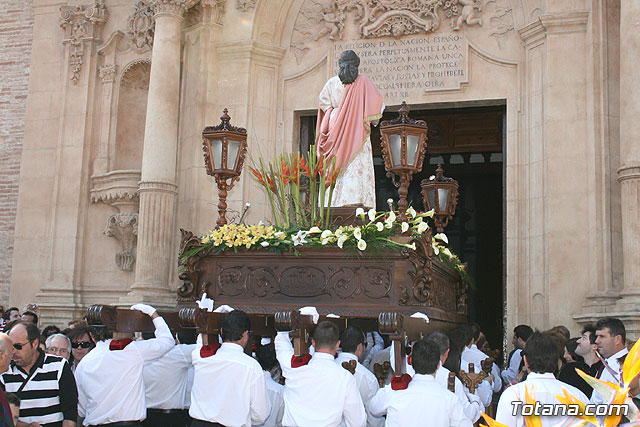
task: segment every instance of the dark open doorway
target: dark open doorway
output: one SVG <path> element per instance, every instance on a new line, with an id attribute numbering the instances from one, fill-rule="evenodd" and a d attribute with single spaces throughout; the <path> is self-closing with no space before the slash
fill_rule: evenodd
<path id="1" fill-rule="evenodd" d="M 451 248 L 468 266 L 468 272 L 474 280 L 474 285 L 468 296 L 469 321 L 478 323 L 487 337 L 491 348 L 502 349 L 503 325 L 503 290 L 504 276 L 503 241 L 504 237 L 503 216 L 504 185 L 503 180 L 503 155 L 504 129 L 506 106 L 498 106 L 420 110 L 410 106 L 412 110 L 409 115 L 413 119 L 424 119 L 429 127 L 427 153 L 422 173 L 414 176 L 410 186 L 408 200 L 418 210 L 423 210 L 420 182 L 434 173 L 438 163 L 442 163 L 446 176 L 458 180 L 460 194 L 456 215 L 445 230 Z M 397 203 L 398 192 L 386 174 L 381 154 L 379 127 L 373 127 L 371 137 L 375 169 L 377 210 L 388 210 L 387 199 L 391 198 Z M 309 144 L 313 143 L 315 132 L 315 115 L 300 115 L 300 148 L 302 153 L 307 152 Z M 387 111 L 381 120 L 389 120 L 397 117 L 397 113 Z"/>

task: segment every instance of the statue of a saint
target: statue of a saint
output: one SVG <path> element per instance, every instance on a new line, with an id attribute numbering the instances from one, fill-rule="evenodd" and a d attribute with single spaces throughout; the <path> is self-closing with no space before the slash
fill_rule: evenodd
<path id="1" fill-rule="evenodd" d="M 317 127 L 317 152 L 326 155 L 329 159 L 335 157 L 337 166 L 341 169 L 332 198 L 332 206 L 363 206 L 367 208 L 375 208 L 375 180 L 370 135 L 371 122 L 376 123 L 381 118 L 384 107 L 382 95 L 368 77 L 358 74 L 360 59 L 354 51 L 348 50 L 342 53 L 339 59 L 339 73 L 327 81 L 320 94 Z"/>

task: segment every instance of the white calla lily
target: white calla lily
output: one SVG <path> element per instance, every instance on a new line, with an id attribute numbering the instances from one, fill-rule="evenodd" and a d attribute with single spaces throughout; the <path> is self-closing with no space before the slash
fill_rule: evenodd
<path id="1" fill-rule="evenodd" d="M 319 227 L 315 226 L 312 226 L 308 231 L 309 234 L 320 233 L 322 231 Z"/>
<path id="2" fill-rule="evenodd" d="M 391 211 L 387 219 L 388 221 L 392 222 L 396 221 L 396 216 L 394 212 L 392 211 Z"/>
<path id="3" fill-rule="evenodd" d="M 355 215 L 359 215 L 364 216 L 365 213 L 363 208 L 360 207 L 356 209 Z"/>
<path id="4" fill-rule="evenodd" d="M 417 214 L 417 213 L 413 207 L 409 207 L 406 212 L 409 215 L 413 218 L 415 218 Z"/>
<path id="5" fill-rule="evenodd" d="M 384 228 L 384 224 L 380 222 L 378 222 L 375 224 L 377 231 L 382 232 Z"/>
<path id="6" fill-rule="evenodd" d="M 435 243 L 432 243 L 432 247 L 434 251 L 434 254 L 437 255 L 438 255 L 440 251 L 438 247 L 437 247 Z"/>
<path id="7" fill-rule="evenodd" d="M 361 235 L 361 229 L 358 227 L 353 230 L 353 235 L 356 239 L 360 240 L 362 236 Z"/>
<path id="8" fill-rule="evenodd" d="M 269 246 L 269 242 L 265 241 L 264 241 L 260 243 L 262 247 L 267 247 Z"/>
<path id="9" fill-rule="evenodd" d="M 406 222 L 402 222 L 401 227 L 401 232 L 404 233 L 409 229 L 409 224 Z"/>
<path id="10" fill-rule="evenodd" d="M 416 245 L 414 241 L 413 243 L 412 243 L 408 245 L 409 247 L 410 248 L 414 250 L 416 250 Z"/>
<path id="11" fill-rule="evenodd" d="M 327 239 L 326 238 L 331 236 L 332 234 L 331 230 L 326 230 L 322 231 L 322 232 L 320 237 L 323 239 Z"/>
<path id="12" fill-rule="evenodd" d="M 434 237 L 434 239 L 437 239 L 442 241 L 446 243 L 447 244 L 449 243 L 448 238 L 444 233 L 437 233 Z"/>
<path id="13" fill-rule="evenodd" d="M 370 221 L 374 221 L 376 217 L 376 210 L 372 208 L 367 212 L 368 217 Z"/>
<path id="14" fill-rule="evenodd" d="M 430 209 L 432 210 L 427 211 L 424 215 L 430 218 L 433 218 L 435 211 L 435 209 Z"/>
<path id="15" fill-rule="evenodd" d="M 338 238 L 337 242 L 337 246 L 342 249 L 345 241 L 349 238 L 348 237 L 347 235 L 342 235 Z"/>
<path id="16" fill-rule="evenodd" d="M 425 222 L 421 222 L 418 224 L 417 231 L 420 233 L 424 233 L 429 227 L 427 223 Z"/>
<path id="17" fill-rule="evenodd" d="M 447 257 L 451 259 L 453 256 L 453 255 L 449 249 L 448 248 L 444 248 L 442 251 L 446 256 L 447 254 Z"/>
<path id="18" fill-rule="evenodd" d="M 357 246 L 360 251 L 364 251 L 366 249 L 367 245 L 365 241 L 361 239 L 359 240 L 358 241 Z"/>

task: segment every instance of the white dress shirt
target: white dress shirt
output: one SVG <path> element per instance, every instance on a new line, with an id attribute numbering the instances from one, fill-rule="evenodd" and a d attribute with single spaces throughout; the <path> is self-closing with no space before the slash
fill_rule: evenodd
<path id="1" fill-rule="evenodd" d="M 224 342 L 214 355 L 204 358 L 200 357 L 201 344 L 197 344 L 192 354 L 192 359 L 195 370 L 191 399 L 191 405 L 189 413 L 192 418 L 210 422 L 216 422 L 231 427 L 247 427 L 264 423 L 269 415 L 270 407 L 263 371 L 259 364 L 256 360 L 244 353 L 244 349 L 239 344 Z"/>
<path id="2" fill-rule="evenodd" d="M 188 371 L 192 364 L 192 354 L 196 345 L 178 344 L 161 357 L 144 365 L 143 372 L 143 378 L 145 387 L 146 407 L 156 409 L 183 409 L 188 378 Z"/>
<path id="3" fill-rule="evenodd" d="M 121 350 L 109 350 L 111 340 L 97 342 L 96 347 L 85 356 L 78 365 L 75 374 L 78 391 L 78 408 L 79 416 L 84 418 L 84 425 L 95 425 L 125 421 L 132 421 L 146 419 L 145 393 L 143 381 L 143 365 L 160 357 L 173 347 L 175 343 L 171 333 L 166 323 L 162 317 L 153 318 L 156 338 L 140 341 L 134 341 Z"/>
<path id="4" fill-rule="evenodd" d="M 274 341 L 277 358 L 281 366 L 286 381 L 284 394 L 285 412 L 283 419 L 283 425 L 289 427 L 336 427 L 340 425 L 343 419 L 348 427 L 364 427 L 366 423 L 366 413 L 353 375 L 345 369 L 336 365 L 333 355 L 321 352 L 316 352 L 307 365 L 292 368 L 291 359 L 294 353 L 288 332 L 278 332 Z"/>
<path id="5" fill-rule="evenodd" d="M 338 366 L 344 369 L 341 363 L 353 360 L 357 363 L 354 376 L 358 390 L 364 405 L 367 415 L 367 427 L 379 427 L 384 426 L 385 421 L 383 417 L 378 417 L 371 414 L 369 410 L 369 403 L 372 398 L 380 388 L 377 380 L 374 374 L 358 361 L 358 357 L 352 353 L 340 352 L 335 361 Z"/>
<path id="6" fill-rule="evenodd" d="M 622 370 L 622 365 L 619 360 L 622 357 L 629 353 L 626 347 L 604 360 L 613 372 L 612 372 L 605 366 L 599 379 L 602 381 L 606 381 L 614 383 L 620 383 Z M 591 397 L 590 402 L 596 404 L 607 403 L 600 393 L 594 390 Z"/>
<path id="7" fill-rule="evenodd" d="M 563 395 L 563 388 L 577 399 L 584 403 L 588 403 L 588 398 L 578 389 L 568 384 L 562 382 L 556 379 L 553 373 L 538 373 L 530 372 L 525 381 L 518 383 L 507 388 L 502 394 L 499 401 L 496 414 L 496 421 L 510 427 L 522 427 L 526 426 L 524 417 L 519 413 L 515 417 L 513 414 L 513 406 L 512 402 L 517 401 L 525 402 L 525 387 L 535 400 L 541 404 L 558 404 L 559 402 L 555 395 Z M 579 421 L 574 416 L 540 416 L 541 427 L 554 427 L 567 426 L 574 422 Z"/>
<path id="8" fill-rule="evenodd" d="M 461 381 L 455 376 L 455 391 L 454 393 L 462 407 L 464 415 L 474 424 L 480 417 L 485 408 L 480 398 L 477 396 L 468 392 L 464 387 Z M 450 371 L 443 366 L 439 366 L 436 372 L 435 377 L 436 382 L 448 390 L 448 379 Z"/>
<path id="9" fill-rule="evenodd" d="M 512 353 L 508 368 L 501 372 L 501 376 L 504 381 L 506 386 L 512 384 L 515 380 L 519 371 L 519 368 L 522 361 L 522 349 L 517 349 Z"/>
<path id="10" fill-rule="evenodd" d="M 273 380 L 270 372 L 263 371 L 270 405 L 270 413 L 265 423 L 254 427 L 282 427 L 282 420 L 284 413 L 284 400 L 283 396 L 284 392 L 284 386 Z"/>
<path id="11" fill-rule="evenodd" d="M 379 390 L 370 403 L 370 409 L 373 414 L 379 416 L 387 414 L 386 427 L 409 427 L 414 426 L 445 427 L 472 427 L 472 423 L 463 413 L 463 409 L 455 395 L 436 382 L 433 375 L 415 374 L 405 390 L 392 390 L 390 385 Z"/>

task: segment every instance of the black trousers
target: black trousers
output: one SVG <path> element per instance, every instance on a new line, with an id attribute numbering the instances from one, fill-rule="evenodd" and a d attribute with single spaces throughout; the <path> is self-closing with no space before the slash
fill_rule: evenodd
<path id="1" fill-rule="evenodd" d="M 225 426 L 219 423 L 214 423 L 201 420 L 197 419 L 193 419 L 191 426 L 192 427 L 225 427 Z"/>
<path id="2" fill-rule="evenodd" d="M 171 410 L 167 411 L 151 409 L 147 409 L 147 417 L 142 424 L 143 427 L 186 427 L 190 425 L 190 418 L 187 410 Z"/>

